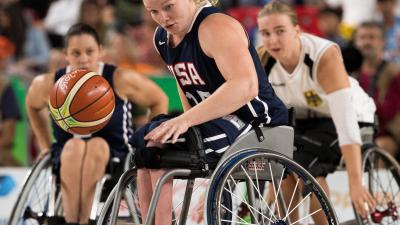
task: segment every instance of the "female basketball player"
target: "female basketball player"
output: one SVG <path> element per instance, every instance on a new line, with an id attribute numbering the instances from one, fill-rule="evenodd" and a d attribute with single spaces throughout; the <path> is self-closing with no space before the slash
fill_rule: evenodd
<path id="1" fill-rule="evenodd" d="M 69 65 L 53 74 L 47 74 L 36 77 L 29 89 L 26 101 L 27 111 L 42 154 L 51 151 L 55 168 L 60 166 L 62 200 L 66 222 L 72 224 L 87 224 L 97 181 L 104 175 L 106 167 L 111 157 L 119 157 L 122 162 L 132 147 L 127 142 L 132 130 L 130 111 L 132 106 L 131 102 L 151 109 L 151 117 L 158 114 L 166 113 L 168 102 L 165 94 L 155 84 L 132 71 L 115 68 L 113 65 L 105 64 L 100 61 L 101 49 L 98 35 L 92 27 L 84 24 L 76 24 L 70 28 L 65 37 L 65 57 Z M 47 108 L 50 90 L 55 82 L 64 74 L 77 69 L 88 69 L 102 75 L 111 85 L 115 94 L 115 110 L 110 121 L 103 129 L 89 137 L 84 138 L 76 137 L 64 131 L 53 123 L 53 135 L 56 140 L 52 143 L 51 139 L 50 128 L 47 124 L 49 118 Z"/>
<path id="2" fill-rule="evenodd" d="M 362 90 L 354 79 L 348 77 L 344 68 L 340 51 L 338 46 L 332 42 L 300 31 L 295 12 L 285 3 L 274 1 L 265 6 L 259 14 L 258 25 L 262 37 L 263 45 L 259 50 L 259 54 L 268 76 L 270 82 L 277 94 L 287 106 L 295 106 L 297 119 L 295 142 L 298 148 L 294 153 L 294 159 L 313 174 L 328 194 L 328 188 L 325 178 L 327 174 L 334 171 L 340 160 L 340 149 L 346 163 L 346 167 L 349 177 L 349 183 L 351 199 L 357 211 L 362 216 L 367 216 L 366 206 L 372 208 L 376 203 L 362 183 L 361 158 L 360 148 L 361 140 L 358 122 L 373 123 L 375 108 L 373 101 Z M 313 217 L 317 224 L 323 224 L 321 214 Z M 288 182 L 286 187 L 294 187 Z M 312 203 L 311 207 L 316 207 Z"/>
<path id="3" fill-rule="evenodd" d="M 154 43 L 158 51 L 177 81 L 181 99 L 185 110 L 183 114 L 172 119 L 159 119 L 148 124 L 134 135 L 132 141 L 137 150 L 136 159 L 138 169 L 138 188 L 142 218 L 146 218 L 150 199 L 157 180 L 164 172 L 163 165 L 169 163 L 155 160 L 168 153 L 169 149 L 161 149 L 165 143 L 173 143 L 176 148 L 179 144 L 178 137 L 187 131 L 189 127 L 199 125 L 203 138 L 208 138 L 204 144 L 208 161 L 213 167 L 227 148 L 238 136 L 247 132 L 251 127 L 250 122 L 256 120 L 262 123 L 273 125 L 287 124 L 287 110 L 283 104 L 275 95 L 266 78 L 256 53 L 240 23 L 226 15 L 206 1 L 202 0 L 144 0 L 144 6 L 159 25 L 155 32 Z M 156 210 L 155 225 L 171 225 L 172 180 L 163 187 L 160 200 Z"/>

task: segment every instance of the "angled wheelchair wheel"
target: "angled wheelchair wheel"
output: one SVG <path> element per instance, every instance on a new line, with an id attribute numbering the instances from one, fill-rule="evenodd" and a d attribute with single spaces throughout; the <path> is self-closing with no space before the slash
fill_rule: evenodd
<path id="1" fill-rule="evenodd" d="M 323 190 L 314 178 L 304 169 L 299 165 L 290 159 L 275 152 L 263 149 L 247 149 L 234 154 L 225 160 L 217 169 L 214 173 L 207 193 L 206 216 L 208 225 L 255 224 L 275 225 L 298 224 L 306 224 L 315 213 L 327 220 L 328 224 L 335 225 L 339 224 L 335 213 L 326 195 Z M 286 192 L 286 197 L 283 193 L 282 184 L 288 175 L 293 175 L 296 179 L 295 185 L 290 192 Z M 310 198 L 316 198 L 319 203 L 319 208 L 314 211 L 300 212 Z M 302 198 L 298 203 L 294 204 L 294 195 L 302 192 Z M 299 187 L 303 187 L 301 192 Z"/>
<path id="2" fill-rule="evenodd" d="M 399 164 L 392 156 L 382 149 L 375 147 L 371 147 L 364 152 L 362 164 L 364 173 L 364 181 L 375 200 L 377 204 L 375 208 L 371 210 L 371 213 L 369 217 L 365 219 L 360 218 L 356 213 L 357 221 L 359 225 L 383 225 L 400 224 L 400 218 L 399 214 L 400 208 L 400 168 Z"/>
<path id="3" fill-rule="evenodd" d="M 116 224 L 141 224 L 142 220 L 139 207 L 139 203 L 137 191 L 136 186 L 136 177 L 133 173 L 127 180 L 122 190 L 121 198 L 116 201 L 118 201 L 116 215 Z M 117 192 L 117 186 L 115 186 L 109 195 L 103 206 L 100 214 L 97 220 L 97 225 L 106 225 L 110 224 L 110 221 L 112 209 L 115 199 Z"/>
<path id="4" fill-rule="evenodd" d="M 49 202 L 51 186 L 50 178 L 52 177 L 52 173 L 51 162 L 50 154 L 46 154 L 44 158 L 34 165 L 33 169 L 29 173 L 12 211 L 8 225 L 24 225 L 28 224 L 37 225 L 44 224 L 47 219 L 49 207 Z"/>

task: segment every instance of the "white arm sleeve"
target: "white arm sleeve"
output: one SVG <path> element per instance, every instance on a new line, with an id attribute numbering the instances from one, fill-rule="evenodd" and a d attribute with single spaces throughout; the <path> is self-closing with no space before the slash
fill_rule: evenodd
<path id="1" fill-rule="evenodd" d="M 340 146 L 350 144 L 361 144 L 361 137 L 360 133 L 355 108 L 354 110 L 354 105 L 352 102 L 352 93 L 350 88 L 345 88 L 331 93 L 327 95 L 328 103 L 332 118 L 335 125 L 337 131 L 339 144 Z"/>

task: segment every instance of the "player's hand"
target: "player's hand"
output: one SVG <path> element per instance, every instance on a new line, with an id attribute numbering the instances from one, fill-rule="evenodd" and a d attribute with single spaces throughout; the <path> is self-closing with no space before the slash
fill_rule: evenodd
<path id="1" fill-rule="evenodd" d="M 176 143 L 177 140 L 179 136 L 187 131 L 190 126 L 189 127 L 189 122 L 184 115 L 182 115 L 174 118 L 164 122 L 147 134 L 144 138 L 145 140 L 157 142 L 163 144 L 167 142 L 167 140 L 171 139 L 171 143 Z"/>
<path id="2" fill-rule="evenodd" d="M 371 195 L 367 188 L 362 185 L 361 182 L 353 183 L 350 182 L 350 196 L 353 204 L 358 214 L 363 218 L 367 218 L 369 214 L 370 214 L 372 209 L 374 209 L 376 205 L 376 201 L 375 200 Z"/>

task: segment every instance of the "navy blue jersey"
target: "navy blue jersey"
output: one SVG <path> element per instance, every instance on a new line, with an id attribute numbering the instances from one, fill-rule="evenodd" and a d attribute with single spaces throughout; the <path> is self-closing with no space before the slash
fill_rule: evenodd
<path id="1" fill-rule="evenodd" d="M 128 152 L 131 147 L 128 141 L 133 132 L 132 128 L 131 115 L 132 104 L 128 100 L 123 100 L 117 95 L 115 95 L 115 108 L 112 116 L 108 124 L 103 128 L 99 131 L 91 135 L 91 137 L 101 137 L 106 140 L 111 150 L 111 157 L 120 157 L 124 156 Z M 54 146 L 58 149 L 62 148 L 68 139 L 74 136 L 73 135 L 63 130 L 52 120 L 53 132 L 55 140 Z M 101 74 L 109 83 L 114 90 L 113 78 L 116 67 L 105 63 Z M 60 77 L 66 73 L 66 67 L 57 71 L 55 77 L 56 82 Z"/>
<path id="2" fill-rule="evenodd" d="M 223 12 L 215 7 L 203 7 L 194 19 L 192 26 L 179 45 L 173 48 L 169 46 L 167 31 L 161 27 L 158 27 L 155 34 L 154 43 L 158 51 L 170 70 L 174 75 L 179 85 L 189 102 L 191 106 L 196 105 L 216 91 L 225 81 L 214 60 L 206 55 L 201 48 L 198 36 L 198 30 L 201 23 L 205 18 L 211 14 Z M 255 120 L 271 125 L 280 125 L 287 124 L 288 116 L 287 109 L 281 101 L 275 94 L 271 86 L 268 81 L 255 49 L 249 42 L 249 50 L 254 62 L 258 76 L 259 92 L 257 97 L 233 113 L 244 121 L 249 123 Z"/>

